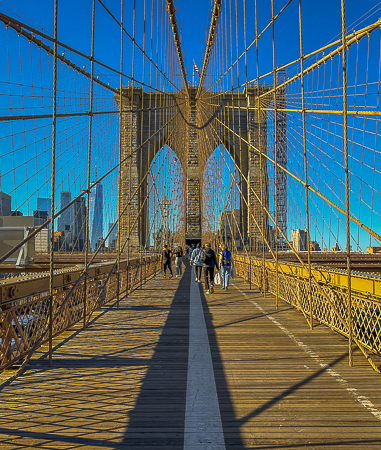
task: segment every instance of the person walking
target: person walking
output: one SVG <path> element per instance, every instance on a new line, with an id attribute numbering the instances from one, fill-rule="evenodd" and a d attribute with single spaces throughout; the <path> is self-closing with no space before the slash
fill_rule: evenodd
<path id="1" fill-rule="evenodd" d="M 218 262 L 214 250 L 212 250 L 210 243 L 206 243 L 204 249 L 201 254 L 201 261 L 203 265 L 204 270 L 205 282 L 206 294 L 213 293 L 214 291 L 214 269 L 215 267 L 219 270 Z"/>
<path id="2" fill-rule="evenodd" d="M 176 277 L 181 277 L 182 273 L 183 254 L 183 251 L 181 246 L 178 246 L 174 251 L 175 257 L 176 273 Z"/>
<path id="3" fill-rule="evenodd" d="M 184 249 L 186 257 L 189 261 L 190 258 L 190 255 L 191 251 L 189 246 L 187 245 L 186 244 Z"/>
<path id="4" fill-rule="evenodd" d="M 199 242 L 196 247 L 193 251 L 191 255 L 191 259 L 190 263 L 194 266 L 195 280 L 197 282 L 201 283 L 202 265 L 201 258 L 202 250 L 201 245 Z"/>
<path id="5" fill-rule="evenodd" d="M 221 289 L 224 290 L 228 290 L 230 275 L 231 269 L 233 266 L 232 254 L 231 253 L 228 249 L 228 245 L 224 244 L 222 246 L 222 251 L 220 255 L 220 263 L 221 271 L 222 285 Z"/>
<path id="6" fill-rule="evenodd" d="M 166 269 L 168 268 L 171 275 L 170 276 L 171 279 L 173 276 L 173 274 L 171 266 L 171 261 L 172 253 L 170 249 L 169 250 L 168 245 L 164 245 L 164 248 L 161 255 L 164 273 L 164 278 L 166 278 Z"/>

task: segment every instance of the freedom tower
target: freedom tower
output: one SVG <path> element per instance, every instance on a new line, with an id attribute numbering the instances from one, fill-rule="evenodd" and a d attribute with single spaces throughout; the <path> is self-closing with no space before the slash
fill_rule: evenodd
<path id="1" fill-rule="evenodd" d="M 96 250 L 96 246 L 98 238 L 103 238 L 103 187 L 101 183 L 97 183 L 91 190 L 90 194 L 89 205 L 89 232 L 90 246 L 92 251 Z"/>

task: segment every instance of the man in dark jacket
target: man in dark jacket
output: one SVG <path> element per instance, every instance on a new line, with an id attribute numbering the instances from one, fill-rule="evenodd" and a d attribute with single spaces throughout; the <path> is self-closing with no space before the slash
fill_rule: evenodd
<path id="1" fill-rule="evenodd" d="M 211 244 L 206 242 L 204 249 L 201 254 L 201 261 L 203 265 L 204 271 L 205 280 L 206 294 L 213 293 L 214 291 L 214 268 L 216 267 L 218 271 L 219 269 L 218 263 L 215 252 L 211 248 Z"/>
<path id="2" fill-rule="evenodd" d="M 171 279 L 173 276 L 171 265 L 172 252 L 171 251 L 168 247 L 168 245 L 164 245 L 164 248 L 162 252 L 161 259 L 163 267 L 164 273 L 164 278 L 166 278 L 166 269 L 168 268 L 171 275 L 170 276 Z"/>

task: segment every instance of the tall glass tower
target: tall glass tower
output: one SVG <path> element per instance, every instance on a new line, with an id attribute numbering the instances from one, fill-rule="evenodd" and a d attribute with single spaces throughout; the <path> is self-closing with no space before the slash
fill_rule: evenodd
<path id="1" fill-rule="evenodd" d="M 51 209 L 51 199 L 47 198 L 37 198 L 37 210 L 40 211 L 44 211 L 48 212 L 48 217 L 50 217 Z"/>
<path id="2" fill-rule="evenodd" d="M 116 225 L 111 232 L 108 239 L 108 244 L 110 251 L 115 251 L 116 247 L 117 231 L 118 225 Z M 108 226 L 108 231 L 109 233 L 112 227 L 113 227 L 114 223 L 109 223 Z"/>
<path id="3" fill-rule="evenodd" d="M 62 213 L 58 220 L 58 231 L 66 231 L 70 230 L 73 221 L 72 214 L 72 206 L 66 210 Z M 62 191 L 61 194 L 60 204 L 60 208 L 62 209 L 70 203 L 71 199 L 71 192 L 67 191 Z"/>
<path id="4" fill-rule="evenodd" d="M 73 245 L 74 251 L 83 252 L 85 244 L 86 228 L 85 229 L 86 221 L 86 200 L 83 196 L 75 200 L 74 204 L 73 225 L 72 223 L 73 237 Z"/>
<path id="5" fill-rule="evenodd" d="M 97 183 L 91 190 L 90 194 L 89 205 L 89 232 L 90 246 L 93 251 L 95 250 L 98 238 L 103 238 L 103 187 L 101 183 Z"/>

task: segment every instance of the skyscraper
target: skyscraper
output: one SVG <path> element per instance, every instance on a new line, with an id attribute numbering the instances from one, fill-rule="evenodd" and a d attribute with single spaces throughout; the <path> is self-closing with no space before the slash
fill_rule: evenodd
<path id="1" fill-rule="evenodd" d="M 306 251 L 308 250 L 307 231 L 306 229 L 298 229 L 294 230 L 291 230 L 291 243 L 295 251 Z"/>
<path id="2" fill-rule="evenodd" d="M 33 211 L 34 222 L 34 226 L 37 227 L 41 225 L 46 222 L 49 218 L 50 215 L 48 211 L 42 210 L 35 210 L 37 211 Z"/>
<path id="3" fill-rule="evenodd" d="M 50 217 L 51 209 L 51 199 L 47 198 L 37 198 L 37 210 L 40 211 L 44 211 L 48 212 L 48 216 Z"/>
<path id="4" fill-rule="evenodd" d="M 86 198 L 80 197 L 75 200 L 74 205 L 74 210 L 72 227 L 73 233 L 73 249 L 76 251 L 83 251 L 85 242 L 86 231 L 85 227 L 86 223 Z"/>
<path id="5" fill-rule="evenodd" d="M 103 238 L 103 187 L 101 183 L 97 183 L 91 190 L 90 194 L 89 205 L 89 236 L 91 249 L 94 250 L 96 249 L 97 243 L 98 238 Z"/>
<path id="6" fill-rule="evenodd" d="M 1 191 L 0 192 L 0 216 L 10 216 L 11 214 L 11 196 Z"/>
<path id="7" fill-rule="evenodd" d="M 58 220 L 58 230 L 56 231 L 69 231 L 72 225 L 73 221 L 73 208 L 71 205 L 69 208 L 62 213 Z M 67 191 L 62 191 L 61 194 L 60 205 L 60 209 L 62 209 L 70 203 L 71 199 L 71 192 Z"/>
<path id="8" fill-rule="evenodd" d="M 108 246 L 111 251 L 115 251 L 116 247 L 117 231 L 118 225 L 116 225 L 111 232 L 108 238 Z M 109 223 L 108 226 L 108 232 L 110 231 L 114 224 L 115 223 Z"/>

